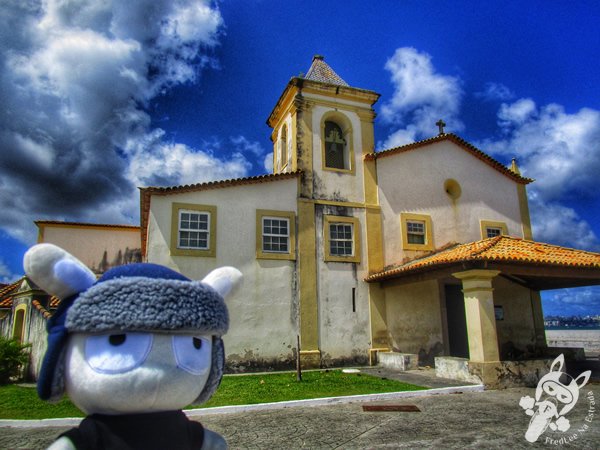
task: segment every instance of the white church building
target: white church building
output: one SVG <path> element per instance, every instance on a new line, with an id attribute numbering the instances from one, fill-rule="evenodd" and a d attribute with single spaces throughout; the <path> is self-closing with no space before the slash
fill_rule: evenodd
<path id="1" fill-rule="evenodd" d="M 442 121 L 438 137 L 374 153 L 374 108 L 380 94 L 348 85 L 317 55 L 306 75 L 290 79 L 268 119 L 274 151 L 273 174 L 261 176 L 183 186 L 142 188 L 141 193 L 142 257 L 147 261 L 167 265 L 196 280 L 215 267 L 226 265 L 238 267 L 245 276 L 244 288 L 228 301 L 232 327 L 225 339 L 228 365 L 239 368 L 290 366 L 295 359 L 296 337 L 300 337 L 303 366 L 326 366 L 375 362 L 378 353 L 390 351 L 417 356 L 420 364 L 433 365 L 435 356 L 461 357 L 478 364 L 481 372 L 490 369 L 506 358 L 525 358 L 543 354 L 546 347 L 539 290 L 543 289 L 599 283 L 600 255 L 533 242 L 525 186 L 533 180 L 521 176 L 515 162 L 508 168 L 454 134 L 444 133 Z"/>
<path id="2" fill-rule="evenodd" d="M 217 266 L 232 265 L 244 274 L 244 286 L 228 299 L 231 331 L 224 337 L 229 370 L 293 368 L 298 335 L 303 368 L 375 363 L 384 354 L 407 355 L 413 363 L 439 366 L 453 360 L 468 364 L 470 373 L 487 382 L 501 376 L 507 361 L 537 358 L 547 353 L 540 290 L 600 284 L 600 254 L 565 248 L 533 241 L 526 191 L 530 179 L 521 176 L 515 162 L 508 168 L 456 135 L 444 132 L 441 120 L 439 136 L 375 153 L 374 108 L 380 94 L 348 85 L 317 55 L 306 75 L 290 79 L 268 118 L 274 150 L 273 174 L 182 186 L 141 188 L 141 260 L 171 267 L 192 279 L 200 279 Z"/>

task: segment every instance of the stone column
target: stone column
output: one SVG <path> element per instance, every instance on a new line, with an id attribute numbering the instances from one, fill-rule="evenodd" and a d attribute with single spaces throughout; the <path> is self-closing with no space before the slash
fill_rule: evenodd
<path id="1" fill-rule="evenodd" d="M 453 276 L 462 280 L 469 347 L 470 361 L 485 363 L 499 361 L 499 352 L 493 298 L 492 279 L 501 272 L 494 270 L 469 270 L 464 272 L 454 273 Z"/>

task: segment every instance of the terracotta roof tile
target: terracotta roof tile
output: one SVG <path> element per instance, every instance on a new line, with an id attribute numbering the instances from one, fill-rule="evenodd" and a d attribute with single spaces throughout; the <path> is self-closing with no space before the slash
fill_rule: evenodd
<path id="1" fill-rule="evenodd" d="M 532 183 L 533 179 L 524 177 L 508 168 L 484 152 L 458 136 L 452 133 L 445 133 L 440 135 L 420 141 L 389 149 L 371 153 L 365 155 L 365 159 L 369 160 L 373 160 L 417 149 L 426 146 L 430 144 L 448 140 L 454 143 L 493 168 L 517 182 L 523 184 Z"/>
<path id="2" fill-rule="evenodd" d="M 33 300 L 32 303 L 35 308 L 42 314 L 45 319 L 47 319 L 51 317 L 52 315 L 52 313 L 42 306 L 38 300 Z"/>
<path id="3" fill-rule="evenodd" d="M 8 296 L 11 293 L 17 289 L 20 285 L 24 278 L 25 277 L 23 277 L 13 283 L 6 285 L 5 285 L 1 288 L 0 289 L 0 307 L 4 307 L 3 305 L 5 301 L 4 297 Z"/>
<path id="4" fill-rule="evenodd" d="M 139 230 L 139 226 L 134 225 L 114 224 L 105 224 L 89 223 L 75 222 L 59 221 L 41 220 L 33 222 L 37 225 L 53 225 L 83 227 L 113 228 Z"/>
<path id="5" fill-rule="evenodd" d="M 463 244 L 456 244 L 447 249 L 414 260 L 369 276 L 365 280 L 369 282 L 380 281 L 415 272 L 432 270 L 445 266 L 470 261 L 478 261 L 520 263 L 527 264 L 600 269 L 600 254 L 581 250 L 574 249 L 502 235 L 479 241 Z"/>
<path id="6" fill-rule="evenodd" d="M 149 192 L 156 195 L 165 195 L 176 194 L 186 192 L 199 191 L 222 188 L 239 185 L 254 184 L 291 178 L 297 177 L 302 172 L 298 171 L 289 172 L 274 174 L 267 174 L 249 177 L 222 180 L 186 185 L 163 187 L 150 187 L 140 188 L 140 190 Z"/>

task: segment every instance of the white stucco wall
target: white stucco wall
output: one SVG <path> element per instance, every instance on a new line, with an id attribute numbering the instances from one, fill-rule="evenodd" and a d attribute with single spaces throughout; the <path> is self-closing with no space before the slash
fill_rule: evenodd
<path id="1" fill-rule="evenodd" d="M 88 226 L 79 226 L 55 224 L 49 225 L 42 224 L 42 242 L 54 244 L 64 249 L 76 257 L 93 270 L 98 272 L 106 251 L 106 260 L 111 267 L 117 260 L 120 251 L 123 258 L 128 251 L 137 250 L 138 257 L 141 244 L 139 228 L 100 227 Z"/>
<path id="2" fill-rule="evenodd" d="M 321 355 L 325 364 L 345 363 L 354 361 L 364 363 L 368 360 L 369 330 L 368 285 L 362 281 L 367 276 L 366 269 L 366 260 L 365 213 L 363 209 L 355 208 L 339 208 L 328 206 L 317 205 L 316 216 L 317 244 L 317 280 L 319 304 L 319 335 Z M 360 239 L 361 263 L 335 262 L 324 262 L 324 239 L 323 214 L 356 217 L 359 221 L 359 229 L 354 232 L 359 233 Z M 354 310 L 353 312 L 352 292 L 354 288 Z"/>
<path id="3" fill-rule="evenodd" d="M 295 272 L 296 261 L 278 260 L 264 260 L 256 258 L 256 209 L 265 209 L 297 212 L 297 179 L 273 181 L 164 196 L 152 196 L 149 220 L 148 261 L 169 266 L 193 279 L 200 279 L 217 267 L 231 265 L 241 270 L 244 276 L 244 286 L 226 300 L 230 315 L 230 330 L 224 338 L 228 363 L 238 365 L 243 360 L 243 368 L 255 364 L 268 364 L 272 359 L 285 360 L 293 357 L 293 348 L 296 344 L 298 317 Z M 216 257 L 171 256 L 170 248 L 172 202 L 208 205 L 215 205 L 217 209 Z"/>
<path id="4" fill-rule="evenodd" d="M 415 251 L 403 252 L 399 213 L 406 212 L 431 215 L 434 248 L 439 248 L 450 242 L 471 242 L 481 239 L 480 220 L 506 222 L 509 235 L 523 237 L 516 183 L 452 142 L 442 141 L 428 146 L 377 159 L 377 171 L 380 203 L 382 208 L 385 264 L 400 263 L 403 258 L 416 256 Z M 443 183 L 448 179 L 455 179 L 460 185 L 463 194 L 454 202 L 446 193 Z"/>

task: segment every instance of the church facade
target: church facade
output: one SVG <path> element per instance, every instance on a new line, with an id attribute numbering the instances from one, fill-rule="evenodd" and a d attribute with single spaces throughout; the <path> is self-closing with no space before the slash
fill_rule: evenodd
<path id="1" fill-rule="evenodd" d="M 454 134 L 445 133 L 440 120 L 440 134 L 427 140 L 380 152 L 374 152 L 374 105 L 380 97 L 376 92 L 349 86 L 317 55 L 305 77 L 291 78 L 266 122 L 273 129 L 274 171 L 270 175 L 184 186 L 142 188 L 142 252 L 146 260 L 170 266 L 194 279 L 220 265 L 232 265 L 244 272 L 245 284 L 228 302 L 232 327 L 225 340 L 230 368 L 290 366 L 295 358 L 296 338 L 300 338 L 300 358 L 305 367 L 374 363 L 381 351 L 417 355 L 420 364 L 433 365 L 436 356 L 457 356 L 487 364 L 508 357 L 538 356 L 546 347 L 539 290 L 545 288 L 532 281 L 549 279 L 539 263 L 540 273 L 524 275 L 519 271 L 519 252 L 549 251 L 555 247 L 533 242 L 525 186 L 533 180 L 522 177 L 515 162 L 508 168 Z M 485 259 L 477 259 L 478 248 L 506 249 L 508 266 L 498 271 L 496 253 Z M 415 262 L 446 253 L 449 259 L 415 268 Z"/>
<path id="2" fill-rule="evenodd" d="M 565 248 L 533 241 L 525 186 L 533 180 L 521 176 L 515 161 L 508 168 L 455 134 L 445 133 L 440 119 L 438 136 L 375 153 L 374 108 L 380 94 L 350 86 L 318 55 L 305 76 L 290 79 L 266 122 L 272 128 L 273 174 L 181 186 L 141 188 L 140 193 L 141 215 L 139 256 L 135 244 L 118 245 L 127 249 L 116 261 L 125 264 L 129 253 L 144 261 L 166 265 L 194 280 L 225 264 L 239 268 L 245 277 L 243 287 L 227 299 L 231 329 L 224 338 L 229 371 L 293 368 L 298 354 L 304 368 L 373 364 L 385 355 L 404 355 L 419 365 L 447 366 L 448 361 L 469 362 L 469 372 L 486 383 L 503 370 L 502 361 L 529 359 L 547 355 L 540 290 L 600 284 L 600 254 Z M 50 230 L 61 224 L 45 221 L 39 241 L 58 243 L 70 231 Z M 0 302 L 5 309 L 5 328 L 14 334 L 15 304 L 7 292 Z M 90 237 L 67 249 L 77 256 L 89 254 L 88 247 L 102 248 Z M 36 308 L 47 318 L 56 305 L 49 303 Z M 123 236 L 139 230 L 116 229 Z M 18 291 L 19 282 L 8 288 Z M 104 231 L 114 226 L 100 225 Z"/>

